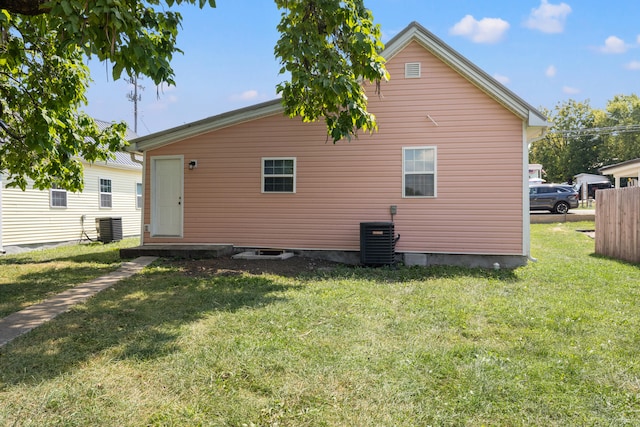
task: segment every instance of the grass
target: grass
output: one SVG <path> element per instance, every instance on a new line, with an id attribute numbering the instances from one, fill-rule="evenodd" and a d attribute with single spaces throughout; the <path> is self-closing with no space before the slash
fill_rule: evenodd
<path id="1" fill-rule="evenodd" d="M 95 278 L 118 268 L 122 261 L 119 256 L 119 248 L 133 246 L 139 241 L 134 238 L 130 238 L 106 245 L 99 243 L 60 246 L 54 249 L 42 250 L 36 250 L 15 255 L 0 256 L 0 318 L 29 306 L 76 285 Z"/>
<path id="2" fill-rule="evenodd" d="M 532 251 L 538 261 L 511 272 L 442 267 L 383 269 L 344 268 L 295 278 L 227 272 L 197 275 L 169 262 L 160 262 L 14 342 L 0 352 L 0 425 L 48 425 L 179 426 L 183 425 L 278 426 L 392 425 L 493 426 L 640 425 L 640 311 L 637 307 L 640 277 L 639 267 L 593 255 L 594 240 L 574 230 L 594 228 L 592 223 L 534 224 Z"/>

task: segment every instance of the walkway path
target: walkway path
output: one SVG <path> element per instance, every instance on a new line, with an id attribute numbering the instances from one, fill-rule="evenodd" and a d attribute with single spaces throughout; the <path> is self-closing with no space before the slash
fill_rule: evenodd
<path id="1" fill-rule="evenodd" d="M 132 261 L 123 263 L 118 270 L 63 292 L 42 302 L 10 315 L 0 320 L 0 348 L 16 338 L 44 323 L 69 310 L 73 305 L 81 303 L 97 293 L 111 286 L 121 280 L 127 278 L 140 271 L 158 257 L 146 256 L 136 258 Z"/>

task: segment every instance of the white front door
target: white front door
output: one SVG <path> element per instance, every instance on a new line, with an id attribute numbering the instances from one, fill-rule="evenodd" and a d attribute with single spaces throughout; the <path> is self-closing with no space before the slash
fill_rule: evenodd
<path id="1" fill-rule="evenodd" d="M 183 221 L 183 168 L 184 159 L 181 155 L 177 157 L 156 157 L 152 158 L 152 168 L 151 172 L 152 178 L 152 216 L 151 220 L 152 226 L 152 236 L 182 237 Z"/>

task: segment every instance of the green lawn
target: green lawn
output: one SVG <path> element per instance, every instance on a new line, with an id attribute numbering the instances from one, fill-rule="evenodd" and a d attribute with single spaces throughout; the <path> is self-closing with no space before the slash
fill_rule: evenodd
<path id="1" fill-rule="evenodd" d="M 119 267 L 122 261 L 119 256 L 119 248 L 134 246 L 140 241 L 136 238 L 130 238 L 109 244 L 96 243 L 68 245 L 46 250 L 36 250 L 15 255 L 0 256 L 0 319 L 12 313 L 18 311 L 74 286 L 88 281 L 115 270 Z"/>
<path id="2" fill-rule="evenodd" d="M 339 269 L 298 278 L 242 275 L 233 272 L 189 274 L 168 262 L 158 263 L 0 350 L 0 425 L 158 426 L 209 425 L 232 426 L 499 426 L 640 425 L 640 267 L 595 256 L 593 239 L 574 230 L 594 228 L 592 223 L 532 224 L 533 254 L 539 261 L 513 271 L 472 270 L 457 268 Z"/>

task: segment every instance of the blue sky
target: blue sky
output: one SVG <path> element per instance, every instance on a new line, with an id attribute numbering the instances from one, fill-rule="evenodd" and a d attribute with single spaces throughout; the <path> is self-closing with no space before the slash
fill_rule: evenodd
<path id="1" fill-rule="evenodd" d="M 535 107 L 552 109 L 557 103 L 570 99 L 589 102 L 593 108 L 605 108 L 606 102 L 618 94 L 640 94 L 640 0 L 611 0 L 607 2 L 592 0 L 449 0 L 445 3 L 426 0 L 364 0 L 382 30 L 385 42 L 415 20 Z M 286 77 L 278 74 L 280 67 L 273 54 L 273 48 L 279 36 L 276 29 L 281 13 L 271 0 L 217 0 L 218 8 L 201 10 L 193 6 L 178 8 L 183 16 L 183 27 L 178 38 L 178 46 L 185 54 L 177 54 L 172 62 L 176 74 L 174 87 L 158 88 L 148 79 L 138 82 L 144 87 L 138 107 L 138 135 L 145 135 L 274 98 L 276 85 Z M 125 121 L 134 128 L 133 104 L 126 97 L 132 87 L 123 80 L 112 81 L 108 65 L 91 62 L 93 83 L 88 94 L 89 103 L 85 110 L 95 118 L 108 121 Z"/>

